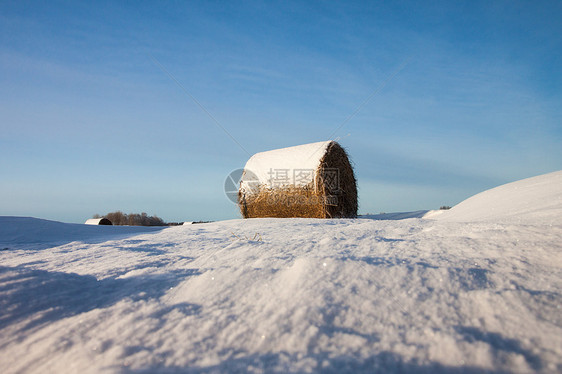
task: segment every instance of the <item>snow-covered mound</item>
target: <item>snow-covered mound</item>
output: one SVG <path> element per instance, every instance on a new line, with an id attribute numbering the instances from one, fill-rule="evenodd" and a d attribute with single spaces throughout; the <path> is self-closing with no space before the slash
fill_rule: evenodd
<path id="1" fill-rule="evenodd" d="M 462 223 L 413 218 L 400 220 L 360 219 L 252 219 L 179 226 L 132 236 L 131 228 L 59 224 L 40 220 L 2 218 L 0 226 L 10 226 L 11 245 L 0 251 L 0 373 L 277 373 L 293 372 L 360 373 L 562 372 L 562 256 L 562 219 L 550 226 L 474 222 Z M 64 239 L 62 243 L 45 243 Z"/>
<path id="2" fill-rule="evenodd" d="M 161 230 L 162 227 L 117 226 L 96 226 L 81 224 L 71 224 L 29 217 L 22 217 L 0 216 L 0 249 L 5 248 L 10 248 L 16 245 L 20 248 L 26 245 L 35 249 L 76 241 L 97 241 L 118 236 L 128 236 L 150 231 Z"/>
<path id="3" fill-rule="evenodd" d="M 430 217 L 444 221 L 461 221 L 465 222 L 474 221 L 518 222 L 522 223 L 549 224 L 560 222 L 562 218 L 562 171 L 555 172 L 526 179 L 503 185 L 480 193 L 458 204 L 448 211 Z"/>

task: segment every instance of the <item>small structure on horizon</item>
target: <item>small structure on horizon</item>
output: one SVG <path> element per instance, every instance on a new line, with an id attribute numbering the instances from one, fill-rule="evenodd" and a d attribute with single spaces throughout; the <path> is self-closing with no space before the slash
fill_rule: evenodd
<path id="1" fill-rule="evenodd" d="M 90 225 L 113 225 L 111 221 L 109 219 L 105 218 L 91 218 L 86 221 L 85 224 Z"/>
<path id="2" fill-rule="evenodd" d="M 270 217 L 341 218 L 356 217 L 358 205 L 356 179 L 346 151 L 336 141 L 325 141 L 258 153 L 252 156 L 245 165 L 238 194 L 238 204 L 244 218 Z"/>

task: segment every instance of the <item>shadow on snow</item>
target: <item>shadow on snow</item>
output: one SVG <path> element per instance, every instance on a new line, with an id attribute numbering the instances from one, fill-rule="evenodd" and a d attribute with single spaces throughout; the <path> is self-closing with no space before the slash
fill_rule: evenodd
<path id="1" fill-rule="evenodd" d="M 279 373 L 308 373 L 312 372 L 327 373 L 432 373 L 447 373 L 480 374 L 497 373 L 497 371 L 483 369 L 466 365 L 452 366 L 447 366 L 436 363 L 427 363 L 407 362 L 399 354 L 384 351 L 365 358 L 359 358 L 348 355 L 335 355 L 331 352 L 322 352 L 306 355 L 291 354 L 286 352 L 276 353 L 255 354 L 242 357 L 234 357 L 228 358 L 216 365 L 204 367 L 175 367 L 155 366 L 134 370 L 126 368 L 121 368 L 122 374 L 152 373 L 156 372 L 165 374 L 178 373 L 192 373 L 196 374 L 217 373 L 239 373 L 256 372 Z M 299 370 L 292 365 L 299 361 L 309 363 L 313 362 L 315 367 Z"/>
<path id="2" fill-rule="evenodd" d="M 136 300 L 145 299 L 158 299 L 171 287 L 175 286 L 187 277 L 199 274 L 196 269 L 190 269 L 173 271 L 166 274 L 134 276 L 122 279 L 110 278 L 99 280 L 95 276 L 40 270 L 32 270 L 21 267 L 0 267 L 0 330 L 13 323 L 24 322 L 18 330 L 22 331 L 95 309 L 108 307 L 124 299 Z M 185 309 L 186 305 L 182 305 L 180 309 Z"/>

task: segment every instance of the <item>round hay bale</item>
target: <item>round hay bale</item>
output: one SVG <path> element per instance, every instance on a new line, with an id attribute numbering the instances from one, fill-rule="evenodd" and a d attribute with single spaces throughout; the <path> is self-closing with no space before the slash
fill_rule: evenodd
<path id="1" fill-rule="evenodd" d="M 91 218 L 93 219 L 88 219 L 85 223 L 85 224 L 92 225 L 113 225 L 111 221 L 109 219 L 105 218 Z"/>
<path id="2" fill-rule="evenodd" d="M 240 185 L 238 201 L 243 218 L 270 217 L 343 218 L 357 216 L 358 200 L 356 181 L 351 163 L 345 150 L 336 141 L 327 141 L 280 149 L 256 154 L 251 157 L 246 164 Z"/>

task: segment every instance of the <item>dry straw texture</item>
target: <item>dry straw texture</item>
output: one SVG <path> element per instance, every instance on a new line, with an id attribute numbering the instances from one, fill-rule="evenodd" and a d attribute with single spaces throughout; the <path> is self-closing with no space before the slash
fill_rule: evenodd
<path id="1" fill-rule="evenodd" d="M 267 185 L 258 186 L 257 192 L 249 193 L 239 192 L 239 207 L 244 218 L 272 217 L 283 218 L 292 217 L 315 218 L 346 218 L 357 217 L 358 203 L 356 181 L 351 163 L 345 150 L 336 142 L 330 142 L 315 173 L 315 181 L 305 186 L 287 186 L 273 188 Z"/>

